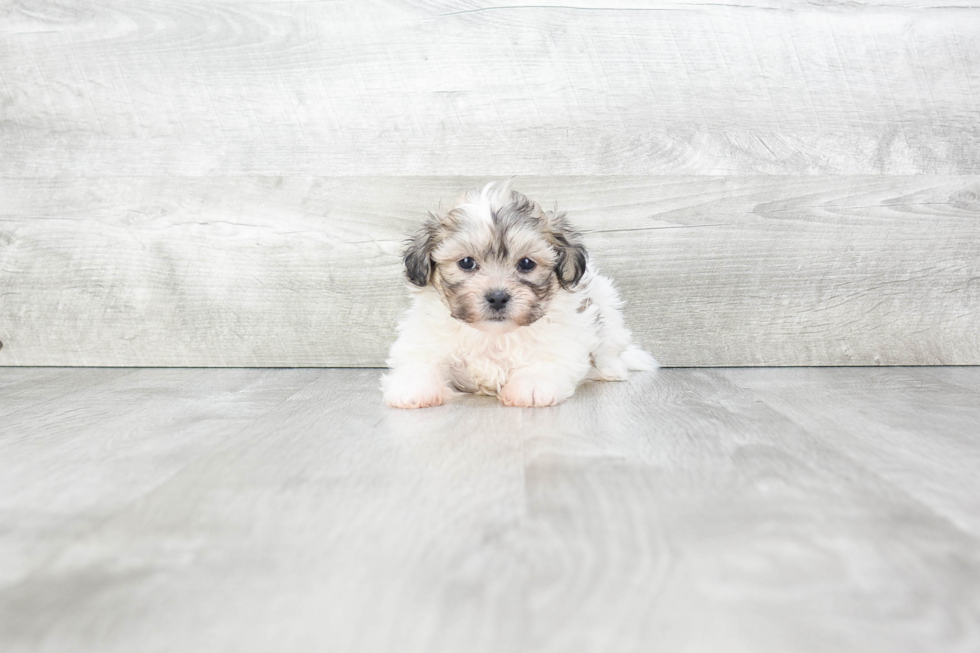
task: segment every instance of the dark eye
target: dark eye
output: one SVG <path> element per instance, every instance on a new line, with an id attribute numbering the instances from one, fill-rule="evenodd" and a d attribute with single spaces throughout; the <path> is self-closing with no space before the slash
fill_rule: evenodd
<path id="1" fill-rule="evenodd" d="M 532 260 L 528 258 L 524 258 L 519 261 L 518 265 L 518 269 L 525 272 L 533 270 L 536 266 L 536 263 Z"/>
<path id="2" fill-rule="evenodd" d="M 476 264 L 475 260 L 470 257 L 466 257 L 458 261 L 458 265 L 461 269 L 466 270 L 473 270 L 476 268 Z"/>

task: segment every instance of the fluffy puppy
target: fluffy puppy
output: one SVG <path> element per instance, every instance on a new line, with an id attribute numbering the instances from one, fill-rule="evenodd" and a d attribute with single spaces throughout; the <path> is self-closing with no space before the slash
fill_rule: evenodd
<path id="1" fill-rule="evenodd" d="M 569 398 L 583 380 L 625 380 L 629 370 L 649 370 L 658 366 L 653 357 L 633 344 L 621 314 L 622 301 L 611 282 L 591 268 L 582 239 L 561 213 L 546 211 L 521 193 L 490 183 L 481 190 L 464 193 L 449 212 L 431 216 L 407 244 L 404 254 L 405 272 L 414 294 L 412 306 L 401 322 L 387 362 L 391 370 L 381 381 L 385 400 L 390 407 L 417 408 L 440 405 L 458 391 L 497 396 L 504 405 L 525 407 L 550 406 Z"/>

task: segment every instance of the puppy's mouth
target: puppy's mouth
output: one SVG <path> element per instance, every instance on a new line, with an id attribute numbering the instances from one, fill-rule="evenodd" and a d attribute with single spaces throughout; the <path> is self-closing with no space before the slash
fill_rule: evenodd
<path id="1" fill-rule="evenodd" d="M 493 315 L 481 316 L 481 318 L 466 322 L 471 326 L 483 332 L 494 334 L 501 334 L 510 333 L 518 329 L 529 326 L 539 319 L 542 315 L 535 312 L 525 315 L 520 316 L 502 315 Z"/>
<path id="2" fill-rule="evenodd" d="M 502 317 L 494 317 L 469 323 L 470 326 L 485 333 L 496 335 L 510 333 L 521 327 L 521 325 L 509 319 Z"/>
<path id="3" fill-rule="evenodd" d="M 486 310 L 480 307 L 474 309 L 461 302 L 455 302 L 445 301 L 450 308 L 450 314 L 454 319 L 482 332 L 496 335 L 510 333 L 534 323 L 545 314 L 536 305 L 532 310 L 522 311 L 515 311 L 509 306 L 502 310 Z"/>

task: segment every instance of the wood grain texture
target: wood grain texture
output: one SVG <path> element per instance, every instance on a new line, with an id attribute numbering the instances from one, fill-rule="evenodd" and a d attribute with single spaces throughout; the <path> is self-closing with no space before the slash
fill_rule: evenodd
<path id="1" fill-rule="evenodd" d="M 0 4 L 0 174 L 10 177 L 88 177 L 144 175 L 325 174 L 379 175 L 640 174 L 980 174 L 980 15 L 975 2 L 906 1 L 861 3 L 760 0 L 744 3 L 660 2 L 479 2 L 452 0 L 410 2 L 277 2 L 111 1 L 96 3 L 33 0 Z"/>
<path id="2" fill-rule="evenodd" d="M 28 1 L 0 3 L 0 343 L 0 365 L 154 365 L 187 366 L 380 365 L 405 298 L 398 284 L 397 243 L 433 203 L 495 176 L 519 175 L 528 192 L 561 203 L 590 234 L 595 259 L 618 280 L 629 301 L 628 318 L 643 343 L 670 365 L 980 364 L 977 177 L 980 169 L 980 8 L 975 1 L 890 0 L 862 3 L 751 0 L 745 3 L 552 1 L 531 3 L 424 0 L 416 2 Z"/>
<path id="3" fill-rule="evenodd" d="M 69 370 L 49 368 L 44 375 L 32 381 L 36 394 L 46 394 L 48 398 L 2 413 L 0 456 L 4 461 L 0 482 L 0 512 L 5 528 L 15 524 L 20 537 L 0 541 L 0 587 L 14 586 L 32 573 L 47 566 L 65 544 L 65 538 L 82 538 L 94 528 L 105 525 L 117 513 L 155 491 L 189 463 L 219 445 L 293 393 L 317 378 L 316 371 L 226 370 Z M 0 407 L 19 399 L 7 386 L 0 390 Z M 78 434 L 99 432 L 97 447 Z M 91 383 L 94 372 L 104 378 L 97 384 Z M 15 376 L 20 370 L 5 370 L 3 376 Z M 24 615 L 31 619 L 44 619 L 42 614 Z M 10 622 L 4 622 L 0 632 L 6 632 Z"/>
<path id="4" fill-rule="evenodd" d="M 0 208 L 0 365 L 305 366 L 381 366 L 408 296 L 401 280 L 400 242 L 436 204 L 488 178 L 184 178 L 140 177 L 75 180 L 8 180 L 2 183 L 6 201 Z M 980 219 L 978 177 L 869 177 L 576 177 L 518 178 L 514 184 L 549 207 L 557 203 L 586 234 L 594 265 L 615 279 L 627 300 L 627 321 L 643 344 L 668 366 L 980 364 Z"/>
<path id="5" fill-rule="evenodd" d="M 56 400 L 67 394 L 78 392 L 106 383 L 112 382 L 131 373 L 130 369 L 120 369 L 92 368 L 79 370 L 70 374 L 71 383 L 61 382 L 65 377 L 64 370 L 57 368 L 24 368 L 7 368 L 0 379 L 0 391 L 4 400 L 0 404 L 0 418 L 22 409 Z"/>
<path id="6" fill-rule="evenodd" d="M 534 410 L 507 409 L 488 398 L 465 397 L 442 408 L 407 413 L 383 408 L 374 370 L 144 370 L 8 414 L 0 433 L 0 648 L 6 652 L 257 651 L 551 652 L 750 651 L 761 653 L 973 652 L 980 646 L 980 478 L 970 473 L 980 452 L 980 368 L 666 370 L 634 376 L 628 383 L 587 385 L 560 407 Z M 52 395 L 88 381 L 87 371 L 70 369 L 34 379 Z M 25 371 L 0 369 L 0 406 L 8 398 L 5 381 Z"/>
<path id="7" fill-rule="evenodd" d="M 980 370 L 958 368 L 931 368 L 920 370 L 800 369 L 758 374 L 748 378 L 737 371 L 723 370 L 718 373 L 743 388 L 750 389 L 765 402 L 831 445 L 846 437 L 848 456 L 946 519 L 958 529 L 980 537 L 980 497 L 973 486 L 980 464 L 980 423 L 977 419 L 977 402 L 980 390 L 975 384 L 980 377 Z M 974 381 L 973 388 L 958 387 L 956 375 Z M 917 420 L 928 414 L 932 423 L 929 429 L 923 429 Z M 868 402 L 866 392 L 873 392 L 876 401 Z M 952 448 L 959 452 L 956 457 L 946 454 Z"/>
<path id="8" fill-rule="evenodd" d="M 921 372 L 914 370 L 825 370 L 760 370 L 675 370 L 619 386 L 592 385 L 557 413 L 532 413 L 525 422 L 530 523 L 535 540 L 529 601 L 536 608 L 534 650 L 701 651 L 927 651 L 930 637 L 913 634 L 916 629 L 962 632 L 966 638 L 946 644 L 962 652 L 973 648 L 980 597 L 976 532 L 946 518 L 949 512 L 969 513 L 975 502 L 976 478 L 929 504 L 919 503 L 922 477 L 941 484 L 943 468 L 956 467 L 962 455 L 974 456 L 978 443 L 975 428 L 959 423 L 959 431 L 947 431 L 946 402 L 918 411 L 902 411 L 887 425 L 874 425 L 879 436 L 871 447 L 854 441 L 870 423 L 858 415 L 872 407 L 898 406 L 916 392 Z M 760 389 L 783 400 L 801 398 L 835 417 L 826 423 L 799 422 L 761 398 Z M 837 372 L 849 381 L 851 403 L 837 404 L 830 387 Z M 828 383 L 801 384 L 800 392 L 783 392 L 787 380 L 812 375 Z M 910 465 L 907 474 L 881 478 L 880 468 Z M 919 441 L 890 442 L 891 432 L 920 434 Z M 964 411 L 978 421 L 977 394 Z M 901 627 L 888 623 L 900 614 L 907 620 Z M 881 378 L 889 381 L 889 392 L 879 392 Z M 921 578 L 936 583 L 922 593 Z"/>

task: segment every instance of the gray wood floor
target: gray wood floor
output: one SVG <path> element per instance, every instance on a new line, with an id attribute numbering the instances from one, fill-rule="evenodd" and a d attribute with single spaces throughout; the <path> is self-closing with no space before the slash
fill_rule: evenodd
<path id="1" fill-rule="evenodd" d="M 501 408 L 488 398 L 468 398 L 439 409 L 400 413 L 381 406 L 377 370 L 105 369 L 8 368 L 0 370 L 0 643 L 2 651 L 209 651 L 523 651 L 835 651 L 978 651 L 980 639 L 980 368 L 673 369 L 634 377 L 629 383 L 586 386 L 564 406 L 536 411 Z"/>

